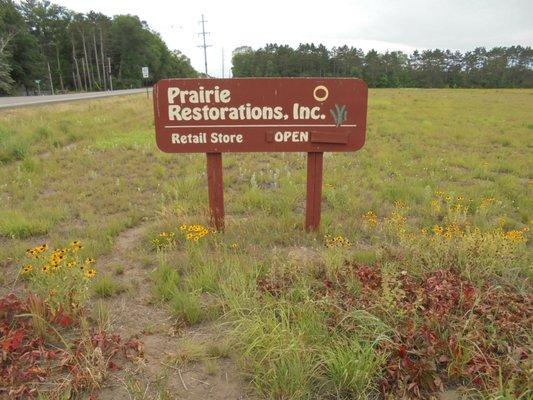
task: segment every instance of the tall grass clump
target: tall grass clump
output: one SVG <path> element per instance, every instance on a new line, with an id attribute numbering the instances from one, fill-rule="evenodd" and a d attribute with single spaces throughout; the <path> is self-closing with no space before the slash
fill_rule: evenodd
<path id="1" fill-rule="evenodd" d="M 165 301 L 169 301 L 173 298 L 174 294 L 177 290 L 181 279 L 177 269 L 167 264 L 163 261 L 161 261 L 159 266 L 152 272 L 152 278 L 154 282 L 154 295 L 157 300 Z"/>
<path id="2" fill-rule="evenodd" d="M 261 394 L 267 398 L 276 399 L 282 398 L 291 399 L 309 398 L 313 390 L 319 365 L 319 360 L 316 350 L 312 347 L 312 342 L 306 343 L 302 333 L 297 327 L 297 322 L 290 317 L 291 312 L 290 305 L 282 305 L 269 307 L 263 311 L 257 310 L 239 321 L 235 331 L 238 338 L 238 345 L 243 351 L 242 355 L 245 369 L 250 375 L 252 382 Z"/>
<path id="3" fill-rule="evenodd" d="M 334 342 L 329 346 L 324 349 L 323 361 L 326 374 L 332 386 L 331 391 L 336 397 L 348 399 L 367 399 L 369 394 L 376 390 L 374 383 L 381 374 L 381 369 L 386 360 L 385 354 L 377 352 L 373 346 L 367 343 L 362 342 L 356 337 L 346 338 Z"/>
<path id="4" fill-rule="evenodd" d="M 179 319 L 190 325 L 194 325 L 201 321 L 203 316 L 202 307 L 199 298 L 196 294 L 177 289 L 174 293 L 169 303 L 171 313 Z"/>
<path id="5" fill-rule="evenodd" d="M 325 397 L 333 396 L 345 398 L 363 398 L 368 394 L 375 392 L 375 385 L 385 358 L 385 353 L 378 353 L 372 345 L 360 341 L 365 335 L 358 336 L 343 329 L 340 325 L 333 326 L 331 320 L 332 314 L 325 299 L 317 300 L 308 299 L 296 302 L 286 298 L 275 298 L 265 295 L 262 304 L 258 304 L 256 308 L 243 313 L 237 320 L 234 332 L 236 336 L 236 346 L 242 350 L 243 365 L 260 393 L 268 398 L 306 399 L 318 394 Z"/>

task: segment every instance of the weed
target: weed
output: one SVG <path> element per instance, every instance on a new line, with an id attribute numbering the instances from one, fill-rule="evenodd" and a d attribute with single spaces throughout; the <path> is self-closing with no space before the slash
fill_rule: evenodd
<path id="1" fill-rule="evenodd" d="M 114 281 L 107 275 L 103 275 L 95 280 L 92 286 L 92 289 L 95 295 L 100 298 L 108 298 L 113 297 L 125 291 L 125 288 L 121 284 Z"/>
<path id="2" fill-rule="evenodd" d="M 205 373 L 208 375 L 213 376 L 218 374 L 220 369 L 217 360 L 208 358 L 203 361 L 203 365 Z"/>
<path id="3" fill-rule="evenodd" d="M 206 353 L 209 357 L 216 358 L 228 358 L 231 351 L 231 349 L 229 341 L 225 340 L 221 340 L 217 341 L 212 341 L 208 343 L 206 349 Z"/>
<path id="4" fill-rule="evenodd" d="M 371 345 L 359 342 L 358 338 L 349 338 L 351 339 L 336 341 L 324 351 L 323 362 L 326 370 L 326 374 L 333 387 L 332 393 L 338 397 L 352 399 L 367 399 L 371 393 L 377 391 L 373 384 L 379 376 L 379 372 L 386 359 L 384 355 L 377 352 Z"/>
<path id="5" fill-rule="evenodd" d="M 165 263 L 161 263 L 161 265 L 153 271 L 152 276 L 154 283 L 154 294 L 157 300 L 168 301 L 172 299 L 178 287 L 180 281 L 180 277 L 176 269 L 170 266 Z"/>
<path id="6" fill-rule="evenodd" d="M 175 316 L 189 325 L 193 325 L 201 321 L 203 314 L 201 305 L 198 297 L 194 293 L 190 293 L 180 290 L 175 291 L 169 304 L 171 313 Z"/>
<path id="7" fill-rule="evenodd" d="M 92 308 L 91 311 L 92 318 L 96 323 L 98 331 L 109 331 L 111 324 L 111 318 L 109 309 L 106 304 L 102 300 L 98 300 Z"/>
<path id="8" fill-rule="evenodd" d="M 193 341 L 188 341 L 184 339 L 179 342 L 177 349 L 177 353 L 175 357 L 170 361 L 174 364 L 178 366 L 183 366 L 190 363 L 194 363 L 206 359 L 206 350 L 204 345 L 200 343 Z"/>

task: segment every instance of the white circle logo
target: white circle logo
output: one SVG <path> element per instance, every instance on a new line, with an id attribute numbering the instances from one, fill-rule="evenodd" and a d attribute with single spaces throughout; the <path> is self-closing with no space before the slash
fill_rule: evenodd
<path id="1" fill-rule="evenodd" d="M 329 95 L 329 91 L 328 90 L 325 86 L 321 85 L 320 85 L 314 88 L 313 95 L 316 101 L 322 102 L 326 100 L 327 99 Z"/>

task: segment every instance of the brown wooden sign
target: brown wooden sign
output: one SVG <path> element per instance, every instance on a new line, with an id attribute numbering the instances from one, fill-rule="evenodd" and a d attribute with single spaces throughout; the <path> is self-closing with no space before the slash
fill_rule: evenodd
<path id="1" fill-rule="evenodd" d="M 215 225 L 219 229 L 223 228 L 222 171 L 221 152 L 308 152 L 308 179 L 306 228 L 317 229 L 320 218 L 320 203 L 322 180 L 322 156 L 324 151 L 355 151 L 361 148 L 365 141 L 367 101 L 367 86 L 362 80 L 347 78 L 236 78 L 232 79 L 170 79 L 158 81 L 153 90 L 156 137 L 158 147 L 163 151 L 173 153 L 206 153 L 208 158 L 208 176 L 210 205 Z"/>

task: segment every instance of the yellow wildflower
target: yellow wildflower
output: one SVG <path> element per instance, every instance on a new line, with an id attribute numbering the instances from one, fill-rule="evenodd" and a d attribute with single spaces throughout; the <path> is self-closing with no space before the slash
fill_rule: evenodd
<path id="1" fill-rule="evenodd" d="M 84 276 L 88 278 L 93 278 L 97 274 L 96 270 L 91 268 L 84 272 Z"/>
<path id="2" fill-rule="evenodd" d="M 26 275 L 30 273 L 31 273 L 32 269 L 33 271 L 33 266 L 31 265 L 27 265 L 25 266 L 24 266 L 21 272 L 22 275 Z"/>
<path id="3" fill-rule="evenodd" d="M 504 234 L 504 238 L 511 241 L 519 243 L 525 241 L 525 237 L 524 236 L 523 231 L 519 230 L 512 230 L 510 231 L 509 231 Z"/>
<path id="4" fill-rule="evenodd" d="M 444 229 L 439 225 L 435 225 L 433 228 L 433 232 L 437 235 L 442 235 L 444 231 Z"/>
<path id="5" fill-rule="evenodd" d="M 394 207 L 400 209 L 405 208 L 405 204 L 403 202 L 399 201 L 395 201 L 394 203 Z"/>
<path id="6" fill-rule="evenodd" d="M 72 252 L 76 252 L 83 247 L 81 243 L 81 242 L 76 240 L 71 243 L 70 246 Z"/>
<path id="7" fill-rule="evenodd" d="M 363 222 L 368 225 L 373 226 L 377 225 L 377 216 L 372 210 L 369 211 L 363 215 Z"/>

